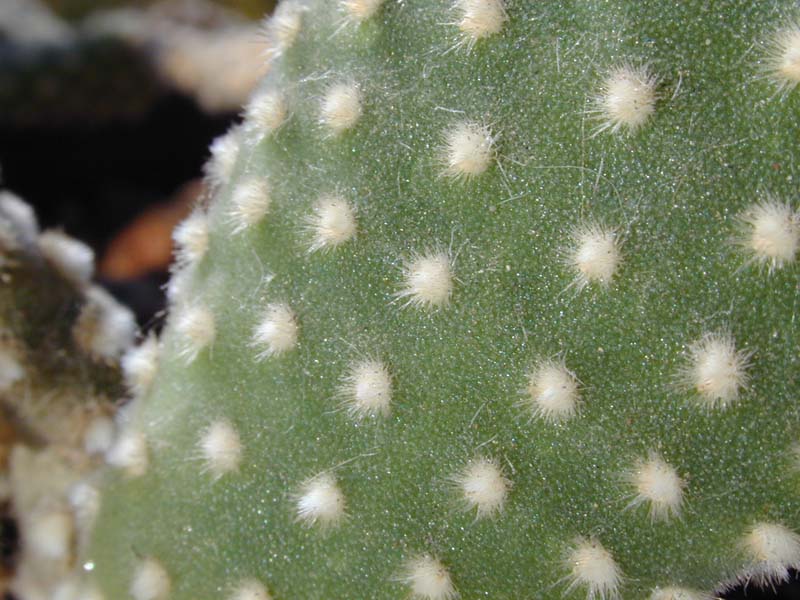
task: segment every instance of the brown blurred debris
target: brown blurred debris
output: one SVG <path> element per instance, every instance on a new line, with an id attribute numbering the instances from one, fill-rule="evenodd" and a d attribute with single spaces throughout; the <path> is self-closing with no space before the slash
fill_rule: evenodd
<path id="1" fill-rule="evenodd" d="M 26 125 L 69 123 L 74 120 L 94 123 L 143 115 L 163 95 L 176 92 L 192 97 L 207 113 L 236 112 L 243 105 L 266 68 L 262 54 L 266 43 L 259 33 L 259 25 L 206 0 L 167 0 L 145 8 L 122 8 L 96 11 L 75 27 L 59 18 L 37 0 L 0 0 L 0 124 Z"/>
<path id="2" fill-rule="evenodd" d="M 99 272 L 101 276 L 113 280 L 135 279 L 155 271 L 167 270 L 172 258 L 172 231 L 176 225 L 188 215 L 192 207 L 205 192 L 205 184 L 199 179 L 189 182 L 179 189 L 171 199 L 147 209 L 137 217 L 114 238 L 109 245 L 99 264 Z"/>
<path id="3" fill-rule="evenodd" d="M 119 37 L 149 56 L 158 75 L 165 84 L 195 98 L 202 108 L 209 112 L 236 111 L 246 100 L 264 73 L 266 66 L 263 56 L 266 45 L 258 24 L 244 19 L 235 13 L 205 0 L 166 0 L 143 10 L 131 8 L 97 12 L 84 22 L 84 31 L 92 35 Z"/>

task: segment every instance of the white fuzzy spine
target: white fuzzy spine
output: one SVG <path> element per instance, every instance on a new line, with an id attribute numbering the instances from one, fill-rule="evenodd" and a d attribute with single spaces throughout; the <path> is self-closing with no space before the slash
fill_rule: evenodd
<path id="1" fill-rule="evenodd" d="M 566 566 L 570 569 L 569 582 L 565 595 L 570 594 L 575 588 L 582 588 L 586 590 L 587 600 L 598 598 L 602 600 L 618 599 L 622 576 L 621 572 L 611 553 L 598 541 L 594 539 L 579 538 L 567 557 Z"/>
<path id="2" fill-rule="evenodd" d="M 340 3 L 350 21 L 357 23 L 361 23 L 370 19 L 376 15 L 384 3 L 384 0 L 340 0 Z"/>
<path id="3" fill-rule="evenodd" d="M 260 361 L 270 357 L 279 356 L 293 350 L 297 344 L 299 329 L 295 314 L 288 305 L 281 303 L 274 303 L 267 306 L 262 318 L 255 328 L 251 340 L 251 346 L 259 351 L 255 359 Z"/>
<path id="4" fill-rule="evenodd" d="M 129 427 L 122 430 L 106 455 L 106 461 L 109 465 L 121 469 L 130 477 L 139 477 L 146 473 L 148 466 L 148 456 L 147 443 L 144 434 Z"/>
<path id="5" fill-rule="evenodd" d="M 659 79 L 645 66 L 636 67 L 625 64 L 611 69 L 603 80 L 599 94 L 595 99 L 595 114 L 601 122 L 597 132 L 609 131 L 613 133 L 624 132 L 632 134 L 644 126 L 652 117 L 655 112 L 657 98 L 656 89 Z"/>
<path id="6" fill-rule="evenodd" d="M 554 424 L 562 423 L 576 416 L 580 407 L 580 384 L 574 373 L 567 368 L 563 360 L 546 359 L 539 362 L 531 371 L 528 377 L 528 385 L 521 406 L 530 412 L 532 416 Z"/>
<path id="7" fill-rule="evenodd" d="M 302 28 L 304 6 L 296 0 L 287 0 L 287 1 L 279 3 L 273 15 L 265 20 L 263 24 L 263 33 L 267 43 L 267 48 L 265 52 L 265 58 L 269 61 L 276 59 L 293 46 Z"/>
<path id="8" fill-rule="evenodd" d="M 656 587 L 650 595 L 649 600 L 713 600 L 711 595 L 691 589 L 677 586 Z"/>
<path id="9" fill-rule="evenodd" d="M 404 306 L 412 306 L 417 308 L 430 310 L 444 307 L 449 304 L 453 289 L 453 278 L 451 258 L 445 251 L 433 251 L 414 256 L 404 267 L 404 287 L 396 294 L 397 298 L 406 299 Z"/>
<path id="10" fill-rule="evenodd" d="M 54 590 L 51 597 L 47 600 L 104 600 L 104 597 L 94 585 L 86 581 L 82 581 L 78 575 L 73 575 L 61 582 Z"/>
<path id="11" fill-rule="evenodd" d="M 475 510 L 477 519 L 494 516 L 501 512 L 505 505 L 512 482 L 506 476 L 498 461 L 490 458 L 481 457 L 470 461 L 464 470 L 454 478 L 460 490 L 462 498 L 468 510 Z"/>
<path id="12" fill-rule="evenodd" d="M 651 452 L 646 460 L 638 460 L 629 475 L 629 480 L 635 491 L 635 496 L 628 506 L 632 507 L 645 504 L 648 508 L 651 521 L 667 521 L 674 518 L 680 517 L 684 498 L 685 481 L 678 475 L 677 471 L 656 452 Z"/>
<path id="13" fill-rule="evenodd" d="M 767 76 L 772 79 L 778 88 L 778 92 L 785 95 L 794 89 L 800 81 L 800 25 L 796 22 L 790 22 L 770 35 L 766 44 L 766 54 L 764 62 L 764 66 Z"/>
<path id="14" fill-rule="evenodd" d="M 736 349 L 734 340 L 729 332 L 707 332 L 703 337 L 689 347 L 689 360 L 680 373 L 679 378 L 683 386 L 694 391 L 700 404 L 707 409 L 725 409 L 738 399 L 742 389 L 746 388 L 749 378 L 747 374 L 751 353 Z"/>
<path id="15" fill-rule="evenodd" d="M 159 561 L 151 557 L 146 557 L 139 562 L 134 571 L 129 590 L 130 594 L 134 600 L 167 600 L 169 596 L 171 587 L 171 582 L 168 574 Z"/>
<path id="16" fill-rule="evenodd" d="M 386 365 L 378 360 L 368 358 L 351 364 L 346 375 L 343 379 L 340 387 L 339 394 L 348 413 L 355 420 L 374 417 L 388 418 L 391 412 L 392 388 L 392 382 L 390 373 Z"/>
<path id="17" fill-rule="evenodd" d="M 208 250 L 209 240 L 209 224 L 207 214 L 202 210 L 196 209 L 174 229 L 172 236 L 175 247 L 176 261 L 180 267 L 195 265 L 202 259 Z"/>
<path id="18" fill-rule="evenodd" d="M 412 599 L 417 600 L 452 600 L 458 597 L 458 593 L 447 568 L 436 558 L 429 555 L 424 555 L 407 561 L 401 580 L 409 586 Z"/>
<path id="19" fill-rule="evenodd" d="M 233 224 L 233 233 L 238 234 L 259 224 L 268 213 L 271 205 L 271 194 L 269 182 L 263 177 L 251 177 L 238 184 L 233 193 L 231 200 L 231 207 L 229 211 L 230 218 Z"/>
<path id="20" fill-rule="evenodd" d="M 327 89 L 320 106 L 320 122 L 334 135 L 339 135 L 354 127 L 361 117 L 363 112 L 361 91 L 358 86 L 350 82 L 340 82 L 332 85 Z"/>
<path id="21" fill-rule="evenodd" d="M 248 579 L 239 583 L 227 600 L 271 600 L 271 597 L 266 588 L 260 581 L 253 579 Z"/>
<path id="22" fill-rule="evenodd" d="M 738 217 L 744 229 L 738 243 L 749 256 L 749 260 L 767 269 L 769 274 L 794 262 L 800 245 L 800 214 L 787 202 L 782 202 L 772 198 L 767 198 L 750 206 Z"/>
<path id="23" fill-rule="evenodd" d="M 86 301 L 73 328 L 73 336 L 80 347 L 96 359 L 115 363 L 133 343 L 137 330 L 137 326 L 134 315 L 129 309 L 118 302 L 105 290 L 97 286 L 91 286 L 86 292 Z"/>
<path id="24" fill-rule="evenodd" d="M 190 266 L 185 268 L 179 268 L 173 269 L 171 276 L 166 288 L 166 296 L 170 306 L 173 310 L 177 307 L 186 303 L 192 285 L 195 269 Z"/>
<path id="25" fill-rule="evenodd" d="M 48 230 L 39 235 L 38 243 L 40 250 L 47 261 L 67 279 L 79 285 L 87 285 L 94 273 L 94 252 L 85 244 L 59 231 Z"/>
<path id="26" fill-rule="evenodd" d="M 68 501 L 75 520 L 75 524 L 82 542 L 87 542 L 92 532 L 93 525 L 100 509 L 101 499 L 100 493 L 96 487 L 86 481 L 80 481 L 71 487 L 68 493 Z"/>
<path id="27" fill-rule="evenodd" d="M 39 233 L 39 226 L 33 209 L 30 205 L 14 194 L 5 190 L 0 192 L 0 223 L 8 224 L 8 231 L 4 231 L 3 235 L 0 235 L 0 247 L 9 250 L 17 250 L 22 244 L 35 242 Z"/>
<path id="28" fill-rule="evenodd" d="M 496 157 L 495 145 L 496 139 L 487 125 L 470 121 L 459 121 L 443 132 L 444 144 L 441 151 L 442 161 L 444 167 L 443 174 L 456 179 L 467 180 L 485 173 Z"/>
<path id="29" fill-rule="evenodd" d="M 469 49 L 479 40 L 499 34 L 508 20 L 504 0 L 456 0 L 454 7 L 458 16 L 457 24 L 464 38 L 462 43 Z"/>
<path id="30" fill-rule="evenodd" d="M 229 132 L 214 139 L 210 147 L 210 158 L 204 167 L 205 173 L 212 187 L 218 187 L 224 185 L 231 179 L 238 157 L 239 149 L 236 129 L 231 129 Z"/>
<path id="31" fill-rule="evenodd" d="M 617 272 L 622 261 L 622 256 L 620 248 L 621 243 L 616 230 L 595 222 L 586 222 L 575 228 L 572 234 L 572 243 L 567 255 L 566 261 L 573 271 L 574 279 L 570 286 L 574 286 L 579 292 L 591 284 L 608 287 Z"/>
<path id="32" fill-rule="evenodd" d="M 136 397 L 143 395 L 150 387 L 158 369 L 159 345 L 157 337 L 151 333 L 140 345 L 131 348 L 123 355 L 120 362 L 127 389 Z"/>
<path id="33" fill-rule="evenodd" d="M 761 522 L 752 526 L 741 541 L 749 561 L 743 576 L 747 580 L 753 579 L 760 585 L 772 585 L 789 579 L 789 569 L 800 570 L 800 536 L 780 523 Z"/>
<path id="34" fill-rule="evenodd" d="M 356 234 L 357 227 L 354 209 L 345 199 L 335 196 L 325 196 L 316 203 L 312 214 L 305 221 L 312 238 L 308 251 L 331 250 L 352 239 Z"/>
<path id="35" fill-rule="evenodd" d="M 229 473 L 238 471 L 242 456 L 242 446 L 239 433 L 229 421 L 224 419 L 220 419 L 211 423 L 202 434 L 198 445 L 206 468 L 216 480 Z"/>
<path id="36" fill-rule="evenodd" d="M 287 120 L 289 113 L 287 99 L 282 92 L 275 90 L 264 90 L 256 93 L 245 107 L 245 116 L 249 126 L 254 126 L 260 135 L 269 136 L 277 132 Z"/>
<path id="37" fill-rule="evenodd" d="M 24 534 L 24 544 L 26 549 L 41 558 L 58 561 L 67 560 L 71 553 L 74 534 L 73 518 L 70 512 L 60 507 L 55 507 L 37 511 L 29 518 Z"/>
<path id="38" fill-rule="evenodd" d="M 83 441 L 84 449 L 88 455 L 105 455 L 110 449 L 114 442 L 116 434 L 116 428 L 113 419 L 105 415 L 98 415 L 91 420 L 84 433 Z"/>
<path id="39" fill-rule="evenodd" d="M 195 361 L 201 352 L 212 345 L 216 336 L 216 328 L 214 315 L 208 308 L 202 305 L 183 307 L 177 311 L 175 329 L 180 342 L 179 353 L 187 365 Z"/>
<path id="40" fill-rule="evenodd" d="M 326 529 L 339 525 L 346 515 L 346 500 L 335 476 L 329 472 L 324 472 L 305 481 L 301 486 L 300 492 L 296 499 L 296 514 L 297 520 L 310 527 L 316 525 L 322 529 Z"/>

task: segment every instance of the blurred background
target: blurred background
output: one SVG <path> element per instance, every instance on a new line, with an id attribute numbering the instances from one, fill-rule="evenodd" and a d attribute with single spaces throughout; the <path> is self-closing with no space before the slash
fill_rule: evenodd
<path id="1" fill-rule="evenodd" d="M 259 22 L 274 9 L 274 0 L 0 0 L 0 184 L 34 205 L 43 228 L 57 227 L 92 246 L 98 259 L 98 282 L 135 311 L 142 330 L 158 329 L 163 321 L 164 291 L 171 255 L 171 229 L 186 216 L 204 190 L 202 171 L 210 143 L 239 118 L 240 109 L 267 68 Z M 14 520 L 0 510 L 0 599 L 15 600 L 2 586 L 13 573 L 18 544 Z M 800 586 L 796 578 L 772 591 L 741 586 L 729 592 L 725 598 L 800 598 Z"/>
<path id="2" fill-rule="evenodd" d="M 171 250 L 170 231 L 203 192 L 202 170 L 211 140 L 228 129 L 266 68 L 259 22 L 272 11 L 274 0 L 0 0 L 0 186 L 16 193 L 35 207 L 43 227 L 58 227 L 89 244 L 97 254 L 99 282 L 135 311 L 140 324 L 145 330 L 160 325 L 164 303 L 163 292 Z"/>

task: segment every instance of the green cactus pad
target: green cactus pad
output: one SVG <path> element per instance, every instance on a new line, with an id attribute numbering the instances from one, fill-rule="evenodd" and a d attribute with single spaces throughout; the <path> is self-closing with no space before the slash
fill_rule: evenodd
<path id="1" fill-rule="evenodd" d="M 84 560 L 108 599 L 419 598 L 701 598 L 738 578 L 774 584 L 800 563 L 800 502 L 794 445 L 798 440 L 798 247 L 800 236 L 794 159 L 799 138 L 800 29 L 787 2 L 595 2 L 318 0 L 283 4 L 264 30 L 273 45 L 273 66 L 241 125 L 215 144 L 209 175 L 216 187 L 209 206 L 200 208 L 178 234 L 180 265 L 170 289 L 172 306 L 153 385 L 126 410 L 122 441 L 103 498 L 93 540 Z"/>

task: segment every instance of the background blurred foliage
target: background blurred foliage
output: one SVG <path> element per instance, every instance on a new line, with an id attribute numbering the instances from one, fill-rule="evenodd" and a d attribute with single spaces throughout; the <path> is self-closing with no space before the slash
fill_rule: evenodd
<path id="1" fill-rule="evenodd" d="M 70 20 L 79 20 L 95 10 L 116 8 L 128 6 L 139 7 L 146 7 L 154 3 L 158 0 L 44 0 L 58 15 Z M 257 19 L 262 17 L 273 9 L 277 0 L 213 0 L 217 4 L 233 9 L 250 18 Z"/>

